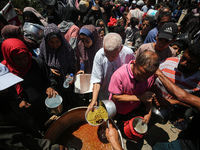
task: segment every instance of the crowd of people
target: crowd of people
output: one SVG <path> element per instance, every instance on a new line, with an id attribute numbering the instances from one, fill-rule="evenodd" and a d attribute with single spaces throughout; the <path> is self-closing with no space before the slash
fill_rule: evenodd
<path id="1" fill-rule="evenodd" d="M 175 125 L 184 124 L 176 141 L 163 143 L 158 142 L 152 148 L 156 150 L 164 149 L 187 150 L 195 150 L 199 148 L 200 142 L 199 130 L 200 120 L 200 58 L 200 2 L 193 0 L 97 0 L 41 0 L 37 2 L 42 7 L 42 12 L 31 7 L 25 7 L 22 12 L 16 9 L 23 19 L 20 26 L 11 25 L 0 13 L 0 63 L 0 125 L 0 148 L 7 149 L 67 149 L 57 144 L 52 145 L 47 139 L 42 139 L 47 128 L 45 124 L 51 116 L 47 111 L 44 101 L 46 97 L 50 98 L 59 94 L 63 99 L 63 112 L 75 107 L 84 105 L 91 109 L 101 100 L 110 100 L 114 102 L 118 111 L 114 118 L 118 125 L 128 118 L 138 115 L 136 110 L 143 109 L 143 123 L 149 124 L 152 114 L 152 106 L 162 110 L 167 110 L 171 115 L 170 121 Z M 79 74 L 91 74 L 91 82 L 93 86 L 93 93 L 80 95 L 74 92 L 74 79 L 69 84 L 69 88 L 63 88 L 63 82 L 72 73 L 75 77 Z M 107 139 L 112 144 L 114 149 L 122 149 L 121 145 L 118 140 L 118 132 L 110 123 L 110 128 L 106 130 Z"/>

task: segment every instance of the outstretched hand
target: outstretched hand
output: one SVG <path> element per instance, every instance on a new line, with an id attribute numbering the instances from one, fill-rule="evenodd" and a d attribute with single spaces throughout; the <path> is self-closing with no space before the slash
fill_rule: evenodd
<path id="1" fill-rule="evenodd" d="M 59 95 L 58 92 L 53 89 L 54 88 L 49 87 L 48 89 L 47 87 L 46 93 L 50 99 L 52 96 L 56 97 L 54 96 Z"/>
<path id="2" fill-rule="evenodd" d="M 20 108 L 28 108 L 32 105 L 31 104 L 23 100 L 22 100 L 20 104 L 19 105 Z"/>
<path id="3" fill-rule="evenodd" d="M 146 114 L 144 117 L 143 121 L 141 122 L 148 124 L 150 120 L 151 116 L 151 114 Z"/>
<path id="4" fill-rule="evenodd" d="M 84 74 L 84 70 L 79 70 L 77 73 L 77 75 L 80 74 Z"/>
<path id="5" fill-rule="evenodd" d="M 58 70 L 54 69 L 51 68 L 52 73 L 56 75 L 57 76 L 61 76 Z"/>
<path id="6" fill-rule="evenodd" d="M 87 111 L 91 110 L 91 108 L 92 110 L 94 106 L 97 106 L 97 101 L 93 102 L 93 100 L 88 106 Z"/>
<path id="7" fill-rule="evenodd" d="M 107 139 L 111 144 L 112 145 L 114 150 L 123 150 L 123 149 L 119 140 L 119 134 L 116 128 L 112 126 L 114 125 L 111 123 L 109 123 L 109 128 L 106 128 L 106 135 Z"/>

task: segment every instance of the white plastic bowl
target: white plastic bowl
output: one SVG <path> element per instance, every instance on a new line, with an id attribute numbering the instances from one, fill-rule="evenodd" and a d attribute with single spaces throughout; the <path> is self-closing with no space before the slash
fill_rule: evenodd
<path id="1" fill-rule="evenodd" d="M 60 114 L 61 113 L 63 109 L 62 104 L 63 99 L 62 98 L 60 95 L 56 95 L 55 97 L 49 98 L 47 97 L 45 100 L 45 104 L 47 108 L 48 113 L 51 114 Z"/>

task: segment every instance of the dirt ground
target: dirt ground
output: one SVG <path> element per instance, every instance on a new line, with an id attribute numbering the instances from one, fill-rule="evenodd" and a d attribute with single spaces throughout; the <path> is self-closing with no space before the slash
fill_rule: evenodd
<path id="1" fill-rule="evenodd" d="M 121 131 L 123 137 L 124 147 L 125 150 L 152 150 L 152 147 L 155 143 L 160 142 L 166 142 L 176 140 L 176 137 L 177 139 L 179 133 L 181 130 L 173 126 L 169 121 L 165 124 L 162 124 L 154 121 L 156 120 L 155 117 L 157 116 L 152 116 L 151 121 L 150 121 L 148 126 L 149 126 L 147 134 L 141 139 L 137 142 L 132 141 L 128 139 L 124 138 L 125 137 L 123 131 Z"/>

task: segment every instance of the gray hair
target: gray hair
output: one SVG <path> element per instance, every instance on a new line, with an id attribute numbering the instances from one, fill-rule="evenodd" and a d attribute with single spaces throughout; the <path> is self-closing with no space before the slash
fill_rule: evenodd
<path id="1" fill-rule="evenodd" d="M 122 45 L 122 39 L 120 35 L 116 33 L 109 33 L 104 37 L 103 44 L 104 48 L 108 51 L 112 51 L 118 49 L 120 50 L 120 48 Z"/>
<path id="2" fill-rule="evenodd" d="M 150 51 L 145 51 L 141 53 L 137 56 L 136 61 L 136 65 L 138 65 L 144 68 L 145 70 L 146 71 L 152 73 L 154 73 L 158 68 L 160 63 L 160 59 L 157 53 Z"/>

